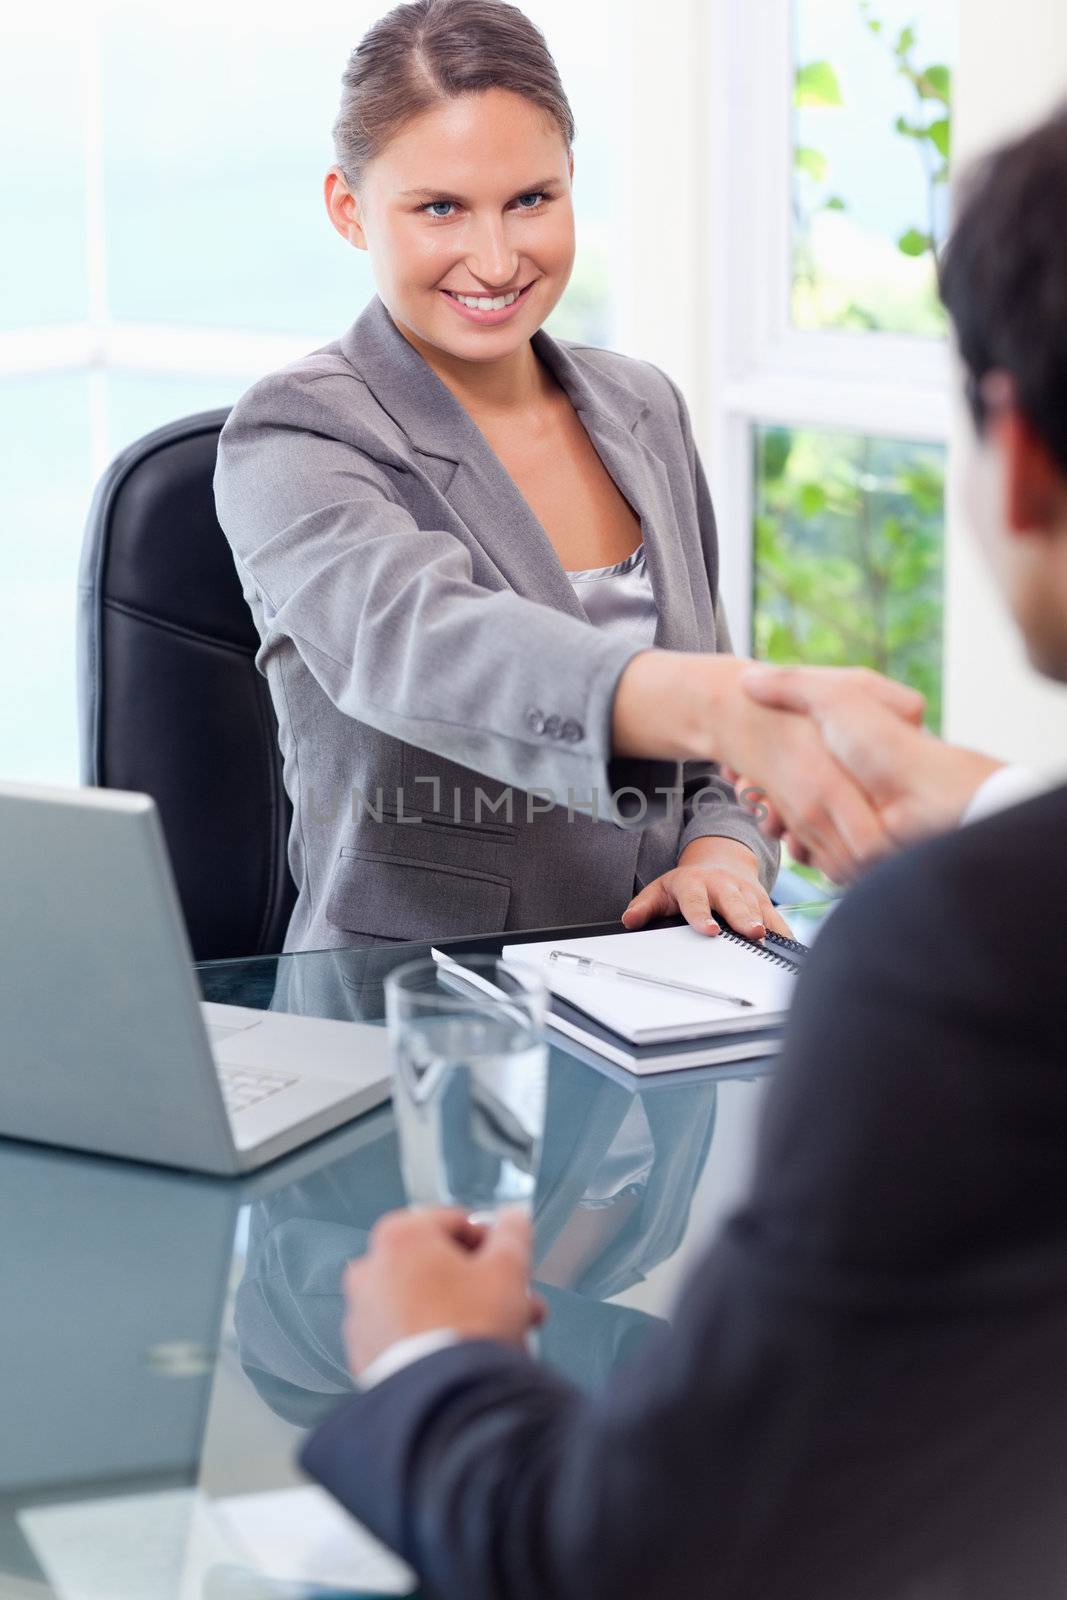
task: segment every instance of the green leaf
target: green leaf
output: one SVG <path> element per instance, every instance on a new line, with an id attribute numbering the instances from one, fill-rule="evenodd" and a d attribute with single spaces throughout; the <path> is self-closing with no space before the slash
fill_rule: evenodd
<path id="1" fill-rule="evenodd" d="M 847 210 L 847 205 L 844 199 L 838 195 L 833 195 L 828 198 L 823 206 L 825 210 L 840 212 Z"/>
<path id="2" fill-rule="evenodd" d="M 826 491 L 821 484 L 809 482 L 803 484 L 800 488 L 799 501 L 801 514 L 806 518 L 813 518 L 825 510 L 827 503 Z"/>
<path id="3" fill-rule="evenodd" d="M 925 126 L 909 122 L 903 115 L 897 117 L 894 125 L 896 132 L 905 137 L 916 139 L 922 139 L 927 135 Z"/>
<path id="4" fill-rule="evenodd" d="M 930 124 L 926 131 L 927 136 L 935 146 L 941 156 L 947 160 L 950 152 L 951 125 L 948 118 L 942 118 Z"/>
<path id="5" fill-rule="evenodd" d="M 798 146 L 795 150 L 795 164 L 797 169 L 806 173 L 816 182 L 823 182 L 827 175 L 829 166 L 827 158 L 823 153 L 811 147 L 805 146 Z"/>
<path id="6" fill-rule="evenodd" d="M 878 314 L 856 301 L 851 300 L 842 314 L 840 321 L 841 326 L 866 331 L 876 331 L 880 329 L 881 323 Z"/>
<path id="7" fill-rule="evenodd" d="M 916 41 L 915 29 L 908 25 L 900 33 L 895 49 L 897 56 L 903 58 L 911 51 Z"/>
<path id="8" fill-rule="evenodd" d="M 789 429 L 775 428 L 767 431 L 762 441 L 761 458 L 762 472 L 766 480 L 773 481 L 783 477 L 793 446 L 793 434 Z"/>
<path id="9" fill-rule="evenodd" d="M 765 513 L 761 512 L 754 517 L 754 529 L 756 546 L 761 561 L 768 562 L 779 558 L 777 530 L 774 520 Z"/>
<path id="10" fill-rule="evenodd" d="M 922 514 L 941 516 L 943 512 L 945 487 L 943 470 L 921 463 L 917 463 L 902 471 L 899 488 L 914 504 L 917 510 Z"/>
<path id="11" fill-rule="evenodd" d="M 917 84 L 920 95 L 927 99 L 937 99 L 948 105 L 951 100 L 951 71 L 946 65 L 936 64 L 927 68 L 919 77 Z"/>
<path id="12" fill-rule="evenodd" d="M 920 257 L 933 247 L 933 240 L 929 233 L 913 228 L 903 234 L 897 241 L 899 250 L 908 257 Z"/>
<path id="13" fill-rule="evenodd" d="M 799 107 L 811 106 L 840 107 L 844 104 L 835 70 L 828 61 L 821 60 L 797 68 L 795 80 L 795 104 Z"/>
<path id="14" fill-rule="evenodd" d="M 779 623 L 774 623 L 768 631 L 764 653 L 766 659 L 787 662 L 794 660 L 799 653 L 797 639 L 791 630 Z"/>

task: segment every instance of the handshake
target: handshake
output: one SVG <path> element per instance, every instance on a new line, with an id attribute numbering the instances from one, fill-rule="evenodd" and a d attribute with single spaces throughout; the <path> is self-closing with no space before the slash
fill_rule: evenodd
<path id="1" fill-rule="evenodd" d="M 982 783 L 1002 764 L 982 754 L 943 743 L 923 728 L 924 699 L 918 693 L 867 669 L 749 666 L 739 674 L 738 686 L 753 708 L 735 737 L 737 760 L 724 748 L 722 770 L 741 792 L 758 796 L 766 814 L 762 831 L 784 840 L 796 860 L 816 865 L 839 882 L 848 881 L 863 865 L 895 847 L 956 825 Z M 790 717 L 801 724 L 799 731 L 759 718 L 757 707 L 774 718 Z"/>
<path id="2" fill-rule="evenodd" d="M 763 832 L 784 839 L 796 860 L 815 865 L 838 882 L 849 882 L 865 865 L 899 845 L 956 825 L 979 786 L 1001 764 L 985 756 L 945 744 L 923 728 L 924 700 L 920 694 L 867 669 L 765 666 L 736 657 L 650 650 L 632 658 L 619 679 L 613 716 L 613 743 L 616 754 L 715 762 L 746 798 L 758 802 L 765 814 Z"/>

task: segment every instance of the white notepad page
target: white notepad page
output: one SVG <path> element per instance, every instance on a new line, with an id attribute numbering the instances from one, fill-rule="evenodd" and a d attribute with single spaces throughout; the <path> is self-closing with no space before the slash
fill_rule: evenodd
<path id="1" fill-rule="evenodd" d="M 541 971 L 552 993 L 580 1008 L 636 1045 L 670 1038 L 703 1036 L 772 1025 L 787 1013 L 797 976 L 752 948 L 721 936 L 709 937 L 687 925 L 682 927 L 570 939 L 558 938 L 527 944 L 507 944 L 502 959 L 527 962 Z M 746 1008 L 700 996 L 613 977 L 573 973 L 548 958 L 555 948 L 652 975 L 710 987 L 751 1000 L 754 1007 Z"/>
<path id="2" fill-rule="evenodd" d="M 308 1591 L 342 1600 L 345 1595 L 410 1596 L 416 1585 L 415 1573 L 315 1485 L 300 1486 L 210 1499 L 200 1489 L 184 1488 L 24 1508 L 17 1519 L 58 1600 L 282 1600 Z"/>

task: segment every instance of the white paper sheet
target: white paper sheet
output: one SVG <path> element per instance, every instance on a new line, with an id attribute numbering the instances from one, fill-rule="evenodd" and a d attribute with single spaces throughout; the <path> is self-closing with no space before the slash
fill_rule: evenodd
<path id="1" fill-rule="evenodd" d="M 409 1595 L 417 1585 L 412 1571 L 314 1485 L 210 1500 L 198 1489 L 183 1489 L 28 1508 L 17 1519 L 58 1600 L 296 1600 L 307 1593 Z"/>
<path id="2" fill-rule="evenodd" d="M 278 1580 L 340 1591 L 367 1591 L 377 1594 L 408 1595 L 417 1587 L 413 1571 L 349 1516 L 320 1488 L 309 1486 L 235 1496 L 214 1501 L 214 1514 L 235 1545 L 242 1549 L 249 1566 Z"/>

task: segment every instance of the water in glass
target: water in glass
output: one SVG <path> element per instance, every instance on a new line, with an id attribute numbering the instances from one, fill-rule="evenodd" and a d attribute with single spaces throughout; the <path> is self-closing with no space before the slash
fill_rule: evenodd
<path id="1" fill-rule="evenodd" d="M 394 1097 L 405 1186 L 412 1203 L 460 1205 L 476 1220 L 488 1220 L 503 1206 L 521 1205 L 532 1209 L 544 1122 L 548 1053 L 537 1026 L 519 1012 L 503 1005 L 496 1011 L 477 1004 L 467 1013 L 405 1018 L 394 1037 L 397 1093 Z"/>

